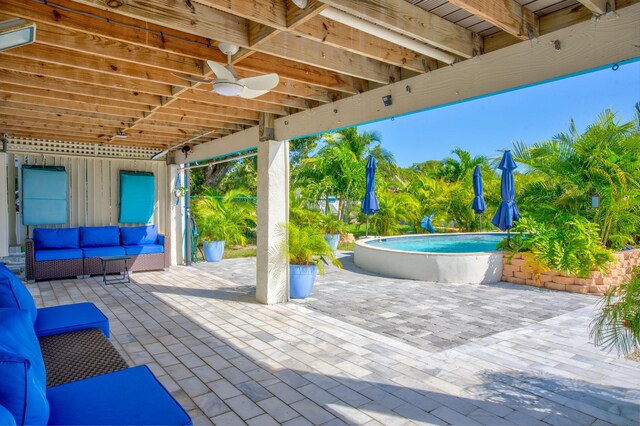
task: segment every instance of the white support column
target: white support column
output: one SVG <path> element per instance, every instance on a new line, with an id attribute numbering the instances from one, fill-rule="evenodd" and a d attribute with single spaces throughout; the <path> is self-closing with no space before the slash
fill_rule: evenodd
<path id="1" fill-rule="evenodd" d="M 8 202 L 7 206 L 9 226 L 9 245 L 13 246 L 17 245 L 17 230 L 16 232 L 17 225 L 16 206 L 15 202 L 16 182 L 15 154 L 7 154 L 7 171 L 8 193 Z"/>
<path id="2" fill-rule="evenodd" d="M 257 275 L 256 298 L 259 303 L 268 304 L 283 303 L 289 300 L 289 277 L 288 262 L 278 248 L 283 238 L 280 232 L 280 228 L 283 224 L 287 224 L 289 219 L 289 141 L 282 142 L 274 140 L 261 140 L 258 144 L 257 235 Z"/>
<path id="3" fill-rule="evenodd" d="M 183 197 L 178 198 L 175 191 L 176 185 L 176 179 L 180 179 L 180 181 L 184 186 L 184 176 L 181 176 L 181 171 L 177 165 L 168 165 L 168 190 L 169 194 L 167 198 L 167 223 L 166 228 L 171 240 L 171 265 L 179 265 L 183 264 L 183 252 L 184 230 L 183 226 L 184 222 L 183 213 Z"/>
<path id="4" fill-rule="evenodd" d="M 10 198 L 8 194 L 7 167 L 7 163 L 8 157 L 6 153 L 2 152 L 0 155 L 0 206 L 6 206 L 9 201 L 13 202 L 13 193 Z M 0 214 L 0 257 L 8 256 L 9 252 L 9 223 L 7 214 Z"/>

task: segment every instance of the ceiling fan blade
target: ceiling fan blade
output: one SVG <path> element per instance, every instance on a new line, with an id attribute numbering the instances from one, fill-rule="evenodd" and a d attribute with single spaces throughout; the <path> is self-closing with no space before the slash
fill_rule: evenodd
<path id="1" fill-rule="evenodd" d="M 254 90 L 262 91 L 266 90 L 270 90 L 276 87 L 279 82 L 279 78 L 278 74 L 273 73 L 271 74 L 264 75 L 253 77 L 244 78 L 237 81 L 242 84 L 248 88 Z"/>
<path id="2" fill-rule="evenodd" d="M 185 80 L 196 83 L 211 83 L 211 81 L 212 80 L 199 77 L 195 77 L 186 75 L 183 75 L 172 73 L 175 76 L 184 80 Z"/>
<path id="3" fill-rule="evenodd" d="M 269 90 L 257 90 L 251 89 L 245 86 L 244 86 L 239 96 L 242 98 L 249 99 L 255 98 L 263 95 L 269 92 Z"/>
<path id="4" fill-rule="evenodd" d="M 217 79 L 224 80 L 232 81 L 236 81 L 236 78 L 230 70 L 229 70 L 223 65 L 214 61 L 208 60 L 207 59 L 207 63 L 213 72 L 217 77 Z"/>

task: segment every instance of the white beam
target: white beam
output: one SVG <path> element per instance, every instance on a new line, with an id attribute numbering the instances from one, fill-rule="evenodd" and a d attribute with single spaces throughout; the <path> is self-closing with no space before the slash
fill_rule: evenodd
<path id="1" fill-rule="evenodd" d="M 7 164 L 8 156 L 5 152 L 0 152 L 0 206 L 6 206 L 10 199 L 13 203 L 13 193 L 10 198 L 8 194 L 7 175 Z M 9 252 L 9 223 L 7 214 L 0 214 L 0 257 L 8 256 Z"/>
<path id="2" fill-rule="evenodd" d="M 176 186 L 176 180 L 179 179 L 183 187 L 185 182 L 183 174 L 179 169 L 177 165 L 168 165 L 168 176 L 167 215 L 166 233 L 170 236 L 171 252 L 171 265 L 179 265 L 183 264 L 184 258 L 184 217 L 183 213 L 184 209 L 184 197 L 177 198 L 175 190 Z"/>
<path id="3" fill-rule="evenodd" d="M 270 140 L 258 142 L 258 162 L 257 225 L 257 261 L 256 300 L 260 303 L 267 304 L 282 303 L 288 301 L 289 297 L 288 275 L 288 262 L 281 249 L 282 239 L 287 238 L 283 234 L 281 227 L 288 223 L 289 209 L 289 143 Z"/>
<path id="4" fill-rule="evenodd" d="M 275 120 L 275 137 L 281 141 L 401 115 L 530 85 L 639 57 L 640 51 L 637 46 L 640 39 L 640 2 L 618 10 L 616 19 L 603 19 L 596 21 L 587 21 L 483 55 L 473 60 L 468 60 L 399 82 L 292 115 Z M 236 142 L 248 139 L 241 134 L 257 135 L 257 128 L 253 128 L 198 146 L 188 161 L 214 157 L 209 153 L 216 152 L 218 156 L 237 151 Z M 383 107 L 382 97 L 386 95 L 392 95 L 393 106 Z M 554 40 L 559 40 L 560 50 L 554 47 Z M 249 140 L 256 141 L 258 136 L 251 136 Z M 184 158 L 178 155 L 178 161 L 184 162 Z M 410 92 L 406 90 L 407 85 L 411 88 Z"/>

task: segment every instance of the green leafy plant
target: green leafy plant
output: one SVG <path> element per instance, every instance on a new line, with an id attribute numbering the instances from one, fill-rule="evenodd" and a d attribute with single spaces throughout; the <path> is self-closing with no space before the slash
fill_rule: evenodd
<path id="1" fill-rule="evenodd" d="M 310 227 L 300 227 L 292 223 L 287 226 L 281 226 L 279 230 L 279 236 L 283 238 L 283 242 L 277 246 L 280 255 L 287 259 L 289 264 L 310 266 L 315 264 L 321 274 L 324 270 L 324 266 L 330 263 L 340 268 L 342 265 L 333 252 L 327 242 L 318 230 Z M 288 238 L 284 239 L 285 235 Z"/>
<path id="2" fill-rule="evenodd" d="M 606 271 L 613 258 L 611 251 L 601 246 L 597 226 L 583 217 L 565 214 L 560 216 L 550 225 L 541 224 L 530 218 L 521 218 L 512 230 L 518 233 L 511 240 L 511 245 L 503 241 L 500 246 L 511 253 L 524 252 L 530 252 L 534 261 L 538 262 L 545 267 L 562 273 L 584 277 L 588 276 L 591 270 Z"/>
<path id="3" fill-rule="evenodd" d="M 214 241 L 225 241 L 228 246 L 245 246 L 247 242 L 247 232 L 255 225 L 256 217 L 255 205 L 247 201 L 243 190 L 232 190 L 223 195 L 219 194 L 213 190 L 209 189 L 200 197 L 193 200 L 192 207 L 201 240 Z"/>
<path id="4" fill-rule="evenodd" d="M 636 267 L 628 280 L 616 287 L 612 287 L 602 298 L 600 314 L 592 321 L 590 334 L 595 344 L 610 350 L 614 348 L 622 355 L 627 356 L 640 348 L 640 267 Z"/>
<path id="5" fill-rule="evenodd" d="M 333 215 L 323 215 L 320 219 L 320 226 L 325 234 L 343 234 L 345 230 L 345 223 Z"/>

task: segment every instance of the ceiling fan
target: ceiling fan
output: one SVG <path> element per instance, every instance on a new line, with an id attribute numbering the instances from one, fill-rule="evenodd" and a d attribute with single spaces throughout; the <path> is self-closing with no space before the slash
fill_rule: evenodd
<path id="1" fill-rule="evenodd" d="M 200 83 L 208 83 L 212 84 L 212 92 L 225 96 L 238 96 L 242 98 L 249 99 L 255 98 L 265 94 L 278 85 L 279 81 L 279 75 L 274 73 L 258 76 L 238 79 L 234 69 L 231 64 L 231 56 L 238 52 L 238 46 L 227 43 L 220 42 L 218 47 L 227 57 L 227 65 L 225 66 L 217 62 L 209 60 L 206 61 L 216 77 L 215 79 L 208 79 L 183 75 L 174 74 L 175 76 L 191 82 Z"/>

